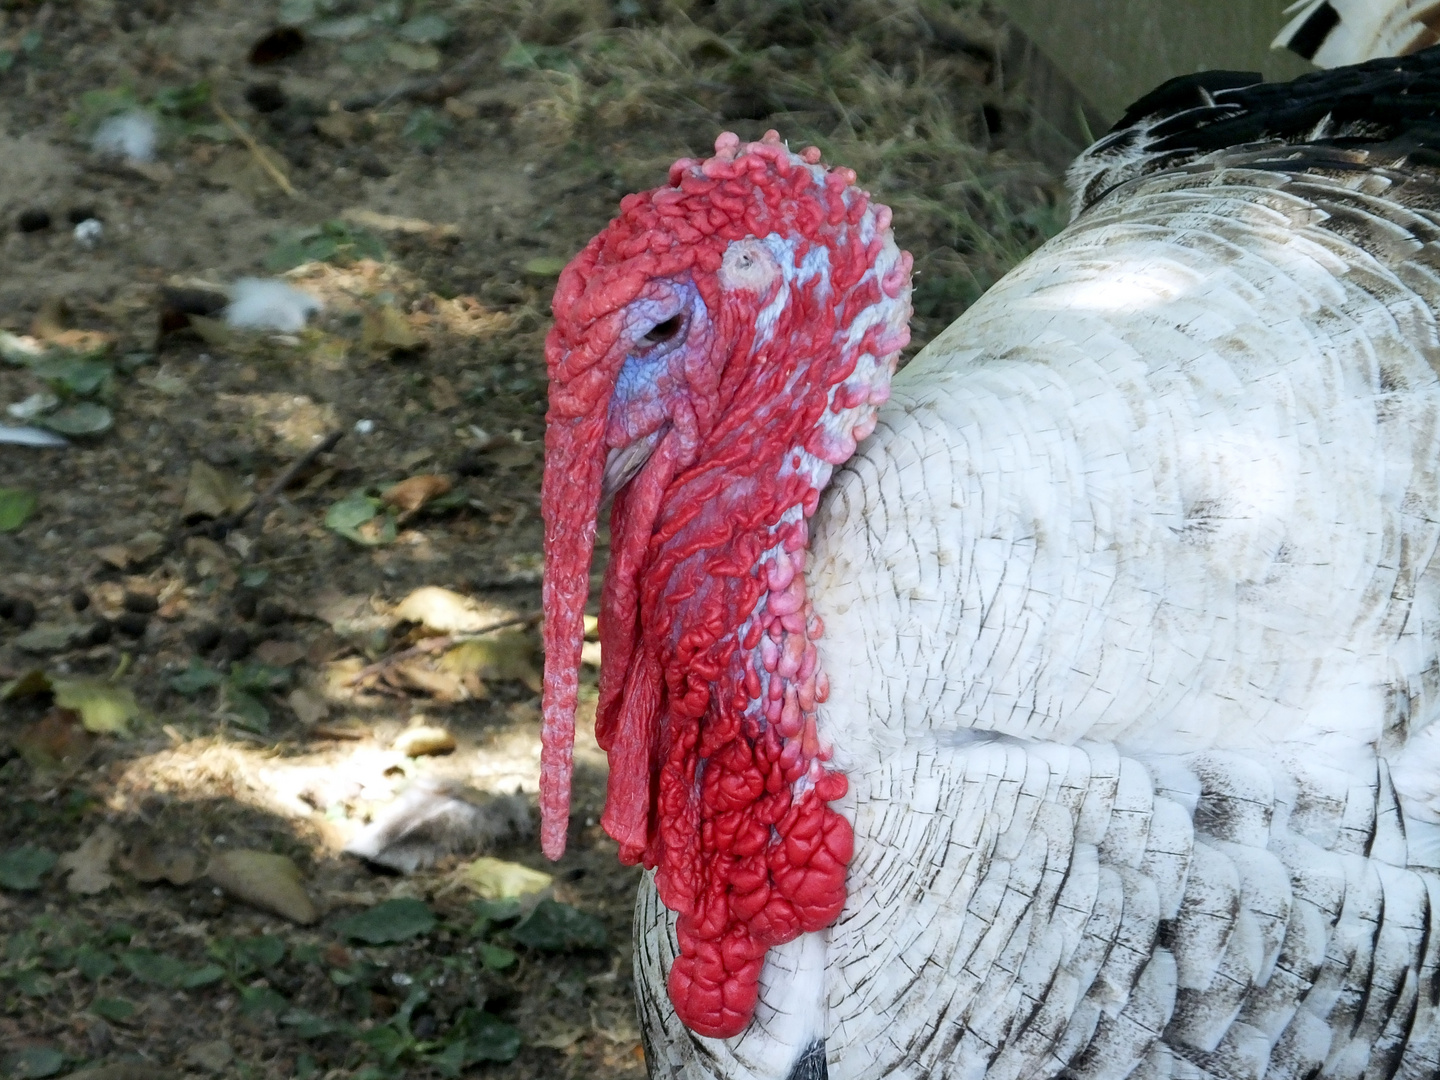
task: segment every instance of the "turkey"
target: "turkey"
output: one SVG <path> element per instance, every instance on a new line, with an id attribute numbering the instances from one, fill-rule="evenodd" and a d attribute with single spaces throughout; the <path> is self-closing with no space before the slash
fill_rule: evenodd
<path id="1" fill-rule="evenodd" d="M 1272 84 L 1226 71 L 1182 77 L 1149 94 L 1071 169 L 1076 217 L 890 380 L 907 335 L 909 259 L 891 239 L 889 214 L 815 151 L 721 136 L 711 159 L 679 161 L 664 188 L 634 196 L 560 277 L 547 353 L 551 384 L 544 481 L 546 650 L 541 803 L 545 851 L 563 851 L 588 571 L 602 502 L 612 501 L 596 733 L 612 764 L 603 823 L 626 861 L 646 866 L 635 917 L 637 994 L 651 1076 L 684 1080 L 893 1078 L 1434 1078 L 1440 1070 L 1440 162 L 1440 49 Z"/>

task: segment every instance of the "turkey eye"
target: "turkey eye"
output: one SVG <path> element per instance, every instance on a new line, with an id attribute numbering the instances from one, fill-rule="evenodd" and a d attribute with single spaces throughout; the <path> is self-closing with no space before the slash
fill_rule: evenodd
<path id="1" fill-rule="evenodd" d="M 680 330 L 683 324 L 682 316 L 678 314 L 656 325 L 644 335 L 642 341 L 648 344 L 659 344 L 671 340 Z"/>

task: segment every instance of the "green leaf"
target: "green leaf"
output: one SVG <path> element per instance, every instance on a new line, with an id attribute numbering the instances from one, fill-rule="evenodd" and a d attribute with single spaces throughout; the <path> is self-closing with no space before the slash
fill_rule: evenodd
<path id="1" fill-rule="evenodd" d="M 58 1073 L 64 1065 L 64 1056 L 62 1052 L 51 1047 L 27 1049 L 8 1054 L 0 1061 L 4 1073 L 13 1080 L 40 1080 Z"/>
<path id="2" fill-rule="evenodd" d="M 56 854 L 44 848 L 27 845 L 0 853 L 0 887 L 18 891 L 31 891 L 39 889 L 43 875 L 51 869 L 57 860 Z"/>
<path id="3" fill-rule="evenodd" d="M 31 959 L 39 955 L 41 948 L 38 934 L 31 931 L 23 931 L 11 935 L 5 939 L 3 955 L 6 960 L 15 961 L 22 961 Z"/>
<path id="4" fill-rule="evenodd" d="M 549 899 L 544 899 L 539 902 L 529 915 L 509 931 L 509 936 L 518 943 L 539 951 L 558 952 L 573 949 L 597 949 L 606 947 L 608 936 L 604 925 L 595 917 L 568 905 Z"/>
<path id="5" fill-rule="evenodd" d="M 384 503 L 379 499 L 368 496 L 362 491 L 356 491 L 332 505 L 326 515 L 325 522 L 326 527 L 354 542 L 364 545 L 368 545 L 372 542 L 358 532 L 359 527 L 371 521 L 379 512 Z"/>
<path id="6" fill-rule="evenodd" d="M 403 1053 L 414 1045 L 414 1039 L 390 1024 L 377 1026 L 359 1034 L 358 1040 L 366 1045 L 379 1056 L 382 1062 L 387 1065 L 393 1064 Z"/>
<path id="7" fill-rule="evenodd" d="M 283 939 L 272 935 L 256 935 L 242 938 L 222 937 L 212 942 L 207 949 L 208 954 L 217 961 L 229 965 L 236 976 L 242 978 L 273 967 L 283 959 L 286 951 L 286 945 Z"/>
<path id="8" fill-rule="evenodd" d="M 191 84 L 161 89 L 154 96 L 151 103 L 160 113 L 174 117 L 187 117 L 203 110 L 209 105 L 212 95 L 211 84 L 204 79 Z"/>
<path id="9" fill-rule="evenodd" d="M 339 219 L 333 219 L 315 227 L 280 235 L 265 262 L 266 267 L 275 272 L 281 272 L 310 261 L 329 261 L 344 265 L 365 258 L 383 260 L 386 256 L 385 246 L 378 236 L 362 228 L 354 227 Z"/>
<path id="10" fill-rule="evenodd" d="M 222 675 L 193 656 L 186 670 L 168 680 L 170 688 L 187 697 L 193 697 L 205 690 L 218 685 L 224 680 Z"/>
<path id="11" fill-rule="evenodd" d="M 99 434 L 109 429 L 113 423 L 113 415 L 107 407 L 90 402 L 80 402 L 64 406 L 58 410 L 45 416 L 37 418 L 37 423 L 62 434 L 75 436 Z"/>
<path id="12" fill-rule="evenodd" d="M 270 714 L 263 702 L 252 694 L 226 686 L 225 701 L 227 715 L 242 728 L 259 733 L 268 731 L 270 723 Z"/>
<path id="13" fill-rule="evenodd" d="M 136 109 L 140 104 L 132 89 L 123 88 L 90 90 L 81 95 L 76 109 L 69 116 L 70 121 L 88 133 L 110 116 Z"/>
<path id="14" fill-rule="evenodd" d="M 278 21 L 281 26 L 300 26 L 314 19 L 317 13 L 317 7 L 316 0 L 282 0 Z"/>
<path id="15" fill-rule="evenodd" d="M 515 964 L 518 958 L 516 953 L 509 949 L 483 942 L 479 947 L 479 954 L 485 968 L 497 972 L 506 970 Z"/>
<path id="16" fill-rule="evenodd" d="M 232 664 L 228 678 L 229 685 L 238 690 L 256 694 L 285 689 L 290 683 L 292 674 L 290 669 L 256 662 Z"/>
<path id="17" fill-rule="evenodd" d="M 196 967 L 188 971 L 181 983 L 181 987 L 189 989 L 205 986 L 223 979 L 225 974 L 224 970 L 217 965 L 209 964 Z"/>
<path id="18" fill-rule="evenodd" d="M 280 1020 L 281 1024 L 294 1029 L 294 1034 L 300 1039 L 313 1039 L 344 1030 L 347 1026 L 298 1008 L 292 1008 L 281 1015 Z"/>
<path id="19" fill-rule="evenodd" d="M 453 1028 L 453 1034 L 464 1039 L 466 1065 L 482 1061 L 505 1063 L 511 1061 L 518 1055 L 521 1045 L 521 1035 L 517 1029 L 486 1012 L 465 1008 L 457 1015 Z"/>
<path id="20" fill-rule="evenodd" d="M 112 975 L 118 963 L 110 953 L 87 944 L 81 947 L 75 955 L 75 966 L 82 976 L 93 981 Z"/>
<path id="21" fill-rule="evenodd" d="M 473 901 L 468 906 L 477 918 L 497 923 L 511 922 L 522 914 L 522 906 L 519 900 L 515 898 L 505 899 L 485 899 Z"/>
<path id="22" fill-rule="evenodd" d="M 13 975 L 13 979 L 19 992 L 25 996 L 36 997 L 47 996 L 55 991 L 55 983 L 53 978 L 36 968 L 29 968 L 17 972 Z"/>
<path id="23" fill-rule="evenodd" d="M 58 392 L 81 397 L 88 397 L 101 390 L 114 374 L 111 364 L 88 357 L 65 353 L 55 353 L 36 361 L 29 366 L 33 374 L 49 383 Z"/>
<path id="24" fill-rule="evenodd" d="M 434 44 L 442 43 L 451 36 L 452 29 L 448 20 L 436 14 L 423 14 L 412 18 L 398 28 L 398 36 L 406 40 L 419 43 Z"/>
<path id="25" fill-rule="evenodd" d="M 243 1012 L 251 1016 L 265 1013 L 281 1014 L 288 1006 L 289 1002 L 283 995 L 267 987 L 245 987 L 240 992 L 240 1005 Z"/>
<path id="26" fill-rule="evenodd" d="M 61 707 L 77 711 L 86 730 L 97 733 L 125 734 L 130 723 L 143 715 L 132 691 L 128 688 L 109 681 L 86 679 L 51 679 L 55 703 Z"/>
<path id="27" fill-rule="evenodd" d="M 442 144 L 453 126 L 445 115 L 429 108 L 418 108 L 411 113 L 402 129 L 402 136 L 423 149 L 432 149 Z"/>
<path id="28" fill-rule="evenodd" d="M 537 256 L 526 261 L 523 267 L 524 272 L 533 276 L 549 278 L 558 276 L 568 263 L 566 259 L 555 256 Z"/>
<path id="29" fill-rule="evenodd" d="M 383 902 L 363 912 L 337 921 L 334 928 L 344 937 L 361 940 L 371 944 L 384 944 L 398 942 L 430 931 L 436 923 L 435 915 L 425 903 L 416 899 L 402 898 Z"/>
<path id="30" fill-rule="evenodd" d="M 94 999 L 91 1004 L 90 1010 L 105 1019 L 118 1022 L 123 1022 L 131 1018 L 136 1013 L 136 1006 L 127 999 L 103 997 Z"/>
<path id="31" fill-rule="evenodd" d="M 38 503 L 37 497 L 33 492 L 18 488 L 0 487 L 0 533 L 12 532 L 17 530 L 33 515 Z"/>
<path id="32" fill-rule="evenodd" d="M 215 964 L 193 966 L 176 958 L 146 950 L 125 951 L 120 958 L 121 962 L 132 975 L 141 981 L 173 989 L 194 988 L 212 983 L 224 977 L 224 970 Z"/>

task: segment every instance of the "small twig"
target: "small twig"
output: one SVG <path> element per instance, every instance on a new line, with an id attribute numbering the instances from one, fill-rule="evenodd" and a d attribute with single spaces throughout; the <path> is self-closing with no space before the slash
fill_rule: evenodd
<path id="1" fill-rule="evenodd" d="M 439 636 L 427 638 L 413 646 L 369 665 L 346 681 L 346 686 L 354 686 L 371 677 L 383 675 L 386 669 L 411 658 L 444 651 L 455 645 L 476 640 L 500 630 L 523 625 L 533 625 L 542 620 L 544 614 L 539 612 L 526 615 L 509 617 L 469 633 Z"/>
<path id="2" fill-rule="evenodd" d="M 332 432 L 290 464 L 265 490 L 259 497 L 240 510 L 224 517 L 210 521 L 201 521 L 183 530 L 181 535 L 185 537 L 218 534 L 222 537 L 240 526 L 252 512 L 268 506 L 294 479 L 298 474 L 314 462 L 320 455 L 333 449 L 347 432 L 342 428 Z M 263 513 L 259 517 L 263 524 Z M 249 561 L 247 556 L 242 562 Z"/>
<path id="3" fill-rule="evenodd" d="M 437 76 L 409 78 L 401 81 L 385 91 L 372 91 L 357 95 L 342 102 L 342 109 L 351 112 L 372 108 L 381 108 L 399 100 L 415 99 L 435 102 L 453 96 L 468 84 L 470 75 L 490 51 L 483 46 L 460 60 L 447 71 Z"/>
<path id="4" fill-rule="evenodd" d="M 211 101 L 212 108 L 216 115 L 241 141 L 264 170 L 284 193 L 293 198 L 298 198 L 298 193 L 286 176 L 270 158 L 256 139 L 252 136 L 216 101 Z"/>
<path id="5" fill-rule="evenodd" d="M 281 492 L 285 490 L 298 474 L 311 465 L 322 454 L 331 451 L 346 434 L 345 427 L 332 432 L 294 461 L 280 474 L 251 505 L 233 515 L 227 525 L 232 529 L 239 526 L 250 513 L 267 508 Z M 264 514 L 258 516 L 263 521 Z"/>

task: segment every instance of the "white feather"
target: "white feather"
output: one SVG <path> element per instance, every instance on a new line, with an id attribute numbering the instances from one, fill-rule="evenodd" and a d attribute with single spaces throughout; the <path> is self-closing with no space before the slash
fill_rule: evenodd
<path id="1" fill-rule="evenodd" d="M 154 115 L 142 110 L 134 110 L 108 118 L 99 125 L 92 138 L 91 147 L 97 154 L 123 158 L 127 160 L 147 163 L 154 160 L 158 133 L 157 124 Z"/>
<path id="2" fill-rule="evenodd" d="M 273 279 L 243 278 L 235 282 L 231 289 L 231 302 L 225 310 L 225 320 L 233 327 L 254 330 L 273 330 L 283 332 L 295 332 L 304 328 L 311 317 L 322 309 L 322 303 L 312 295 L 281 280 Z"/>

